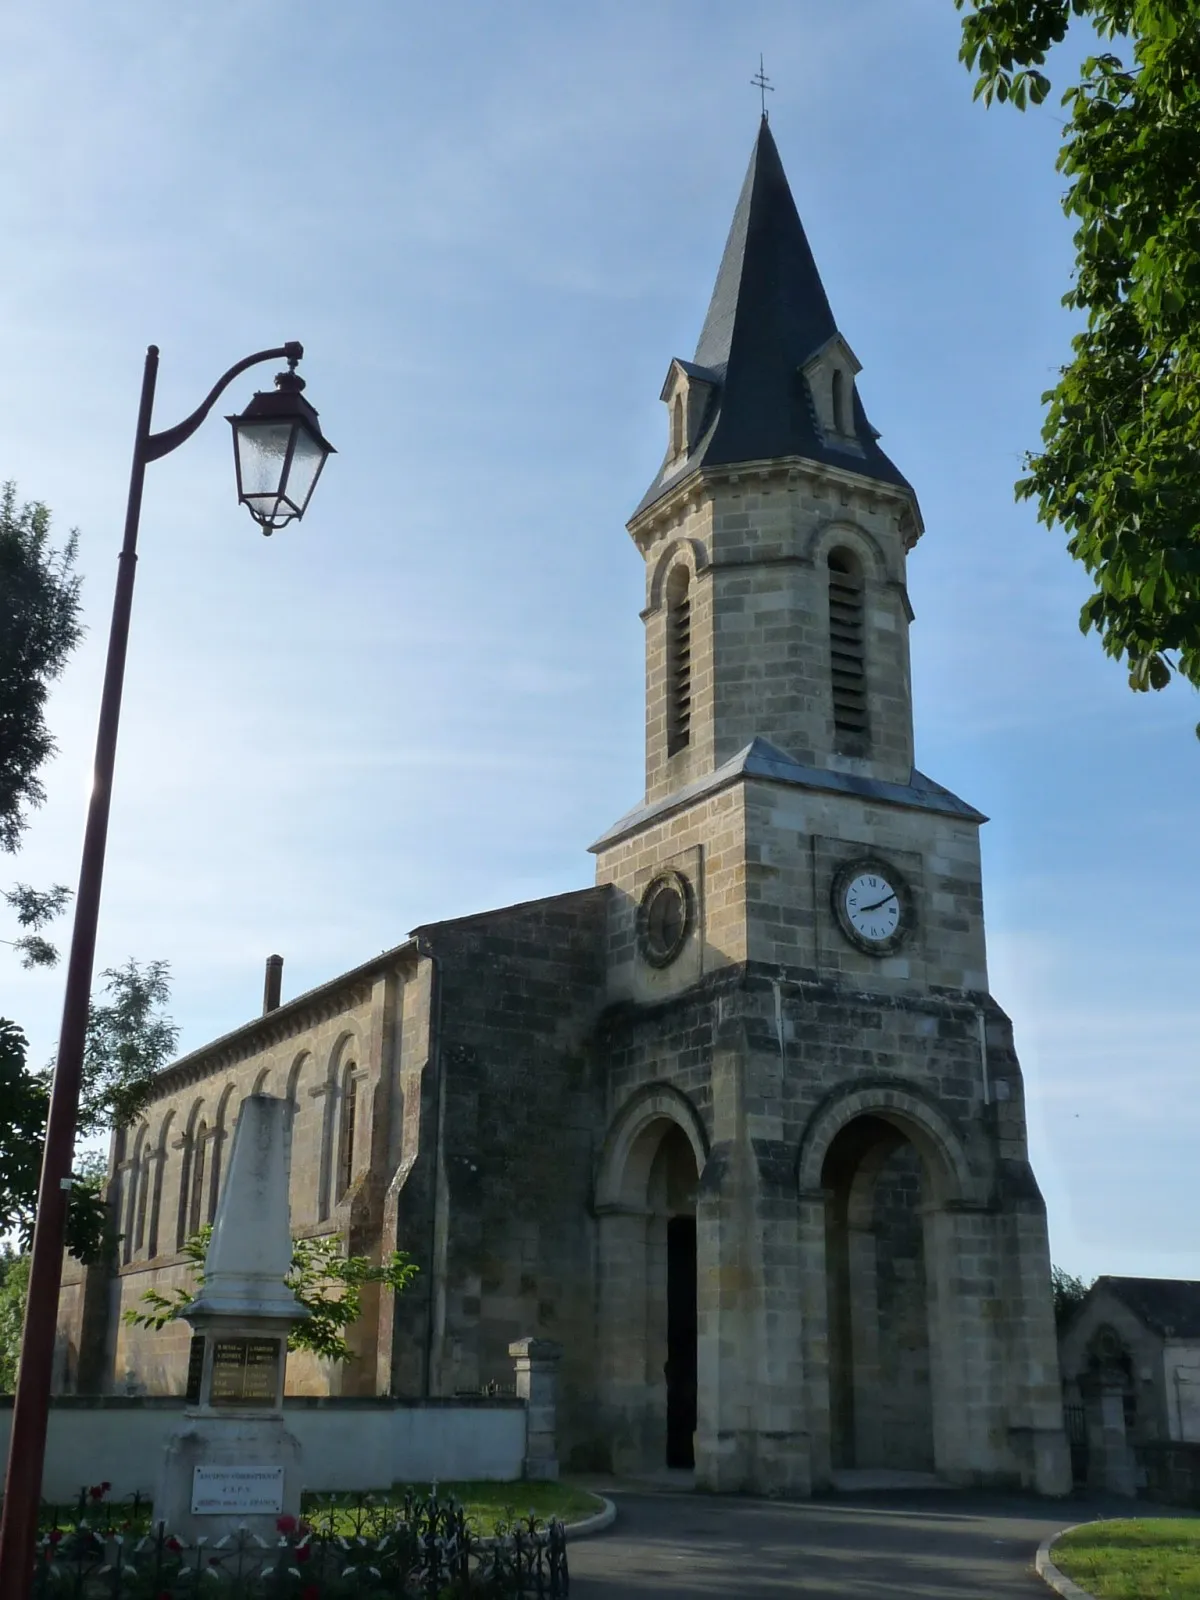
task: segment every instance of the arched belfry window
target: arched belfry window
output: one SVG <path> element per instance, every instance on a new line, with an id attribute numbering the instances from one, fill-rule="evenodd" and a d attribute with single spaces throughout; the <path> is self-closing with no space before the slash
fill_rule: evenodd
<path id="1" fill-rule="evenodd" d="M 668 757 L 676 754 L 689 744 L 691 711 L 691 617 L 690 574 L 686 566 L 678 566 L 670 575 L 666 590 L 667 747 Z"/>
<path id="2" fill-rule="evenodd" d="M 671 410 L 671 459 L 677 459 L 686 453 L 685 420 L 684 402 L 682 394 L 675 394 Z"/>
<path id="3" fill-rule="evenodd" d="M 847 413 L 845 376 L 840 369 L 835 369 L 832 374 L 831 383 L 831 394 L 834 429 L 839 433 L 845 435 L 851 432 Z"/>
<path id="4" fill-rule="evenodd" d="M 830 552 L 828 559 L 830 662 L 835 735 L 860 745 L 868 732 L 864 626 L 865 598 L 862 564 L 851 551 L 840 548 Z"/>
<path id="5" fill-rule="evenodd" d="M 346 1066 L 343 1079 L 338 1155 L 338 1197 L 344 1196 L 350 1187 L 354 1171 L 354 1146 L 357 1100 L 357 1081 L 354 1062 Z"/>

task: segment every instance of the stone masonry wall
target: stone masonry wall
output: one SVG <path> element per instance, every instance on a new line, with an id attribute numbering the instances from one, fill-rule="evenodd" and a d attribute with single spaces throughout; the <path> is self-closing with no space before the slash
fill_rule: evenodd
<path id="1" fill-rule="evenodd" d="M 76 1348 L 79 1378 L 88 1389 L 156 1394 L 181 1393 L 185 1379 L 189 1329 L 179 1322 L 158 1331 L 128 1327 L 122 1316 L 151 1287 L 164 1294 L 194 1282 L 182 1249 L 196 1214 L 205 1223 L 214 1216 L 241 1098 L 254 1091 L 288 1097 L 295 1103 L 291 1161 L 291 1217 L 293 1233 L 338 1234 L 358 1253 L 378 1254 L 380 1195 L 373 1168 L 385 1151 L 392 1119 L 390 1075 L 381 1069 L 392 1058 L 392 1036 L 411 960 L 395 952 L 271 1013 L 163 1071 L 157 1094 L 137 1125 L 114 1137 L 108 1192 L 122 1232 L 118 1266 L 100 1299 L 108 1304 L 84 1326 L 83 1276 L 71 1268 L 60 1308 L 59 1343 Z M 376 1306 L 367 1295 L 364 1318 L 352 1336 L 360 1354 L 346 1369 L 299 1354 L 289 1360 L 288 1387 L 290 1393 L 374 1392 Z M 339 1177 L 344 1083 L 350 1068 L 358 1084 L 349 1188 L 342 1191 Z M 203 1181 L 199 1182 L 200 1127 L 204 1126 Z"/>
<path id="2" fill-rule="evenodd" d="M 562 1343 L 560 1449 L 568 1452 L 592 1386 L 594 1329 L 593 1238 L 590 1198 L 595 1152 L 602 1132 L 600 1071 L 590 1045 L 592 1027 L 605 1001 L 604 950 L 608 892 L 600 887 L 420 930 L 418 936 L 440 969 L 439 1049 L 444 1080 L 438 1184 L 439 1206 L 444 1208 L 444 1301 L 436 1334 L 435 1393 L 512 1380 L 508 1344 L 529 1334 Z"/>

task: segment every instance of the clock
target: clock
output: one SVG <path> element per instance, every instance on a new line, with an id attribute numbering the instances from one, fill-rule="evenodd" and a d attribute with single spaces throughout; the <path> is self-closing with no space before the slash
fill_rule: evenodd
<path id="1" fill-rule="evenodd" d="M 912 923 L 912 897 L 901 875 L 888 863 L 872 858 L 860 859 L 844 864 L 835 875 L 832 896 L 834 913 L 844 934 L 857 947 L 872 954 L 888 954 L 899 945 Z"/>
<path id="2" fill-rule="evenodd" d="M 638 908 L 637 924 L 638 946 L 643 957 L 650 966 L 664 967 L 670 964 L 682 950 L 692 926 L 694 916 L 691 886 L 683 873 L 671 869 L 658 873 L 647 886 Z"/>

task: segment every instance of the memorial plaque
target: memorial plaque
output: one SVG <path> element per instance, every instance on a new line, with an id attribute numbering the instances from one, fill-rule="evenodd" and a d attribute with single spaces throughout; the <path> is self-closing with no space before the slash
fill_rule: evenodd
<path id="1" fill-rule="evenodd" d="M 282 1356 L 282 1340 L 270 1338 L 224 1338 L 214 1340 L 209 1402 L 213 1406 L 274 1407 L 277 1397 Z"/>
<path id="2" fill-rule="evenodd" d="M 199 1404 L 200 1399 L 206 1341 L 202 1334 L 195 1334 L 191 1339 L 187 1374 L 186 1403 L 193 1405 Z"/>
<path id="3" fill-rule="evenodd" d="M 258 1466 L 236 1467 L 196 1466 L 193 1470 L 191 1511 L 193 1515 L 212 1515 L 237 1513 L 279 1514 L 283 1506 L 284 1470 L 282 1466 Z"/>

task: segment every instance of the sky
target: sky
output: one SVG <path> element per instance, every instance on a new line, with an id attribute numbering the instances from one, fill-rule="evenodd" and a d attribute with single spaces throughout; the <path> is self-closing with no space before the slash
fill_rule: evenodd
<path id="1" fill-rule="evenodd" d="M 1048 1205 L 1053 1259 L 1071 1272 L 1200 1277 L 1193 1221 L 1200 1133 L 1195 694 L 1184 686 L 1142 697 L 1076 623 L 1087 577 L 1011 491 L 1072 329 L 1060 305 L 1073 257 L 1054 161 L 1062 125 L 1056 99 L 1026 116 L 973 103 L 951 0 L 649 0 L 314 4 L 62 0 L 0 9 L 0 479 L 52 507 L 59 535 L 78 527 L 87 636 L 52 695 L 48 715 L 60 749 L 9 880 L 75 882 L 144 347 L 162 347 L 155 427 L 182 419 L 228 365 L 256 349 L 301 339 L 309 394 L 336 449 L 304 521 L 266 540 L 236 504 L 227 424 L 273 368 L 243 377 L 187 446 L 149 469 L 96 965 L 167 959 L 184 1051 L 257 1015 L 266 954 L 283 953 L 285 1000 L 400 942 L 415 925 L 588 885 L 587 845 L 642 797 L 642 565 L 623 526 L 660 463 L 667 433 L 658 392 L 671 357 L 692 355 L 757 127 L 759 51 L 772 81 L 770 121 L 840 327 L 864 365 L 858 384 L 887 452 L 917 488 L 927 529 L 909 564 L 918 766 L 989 815 L 983 842 L 991 989 L 1013 1019 L 1027 1087 L 1031 1157 Z M 0 1013 L 21 1021 L 38 1064 L 53 1051 L 63 971 L 25 973 L 0 947 Z M 1081 40 L 1052 65 L 1064 87 Z"/>

